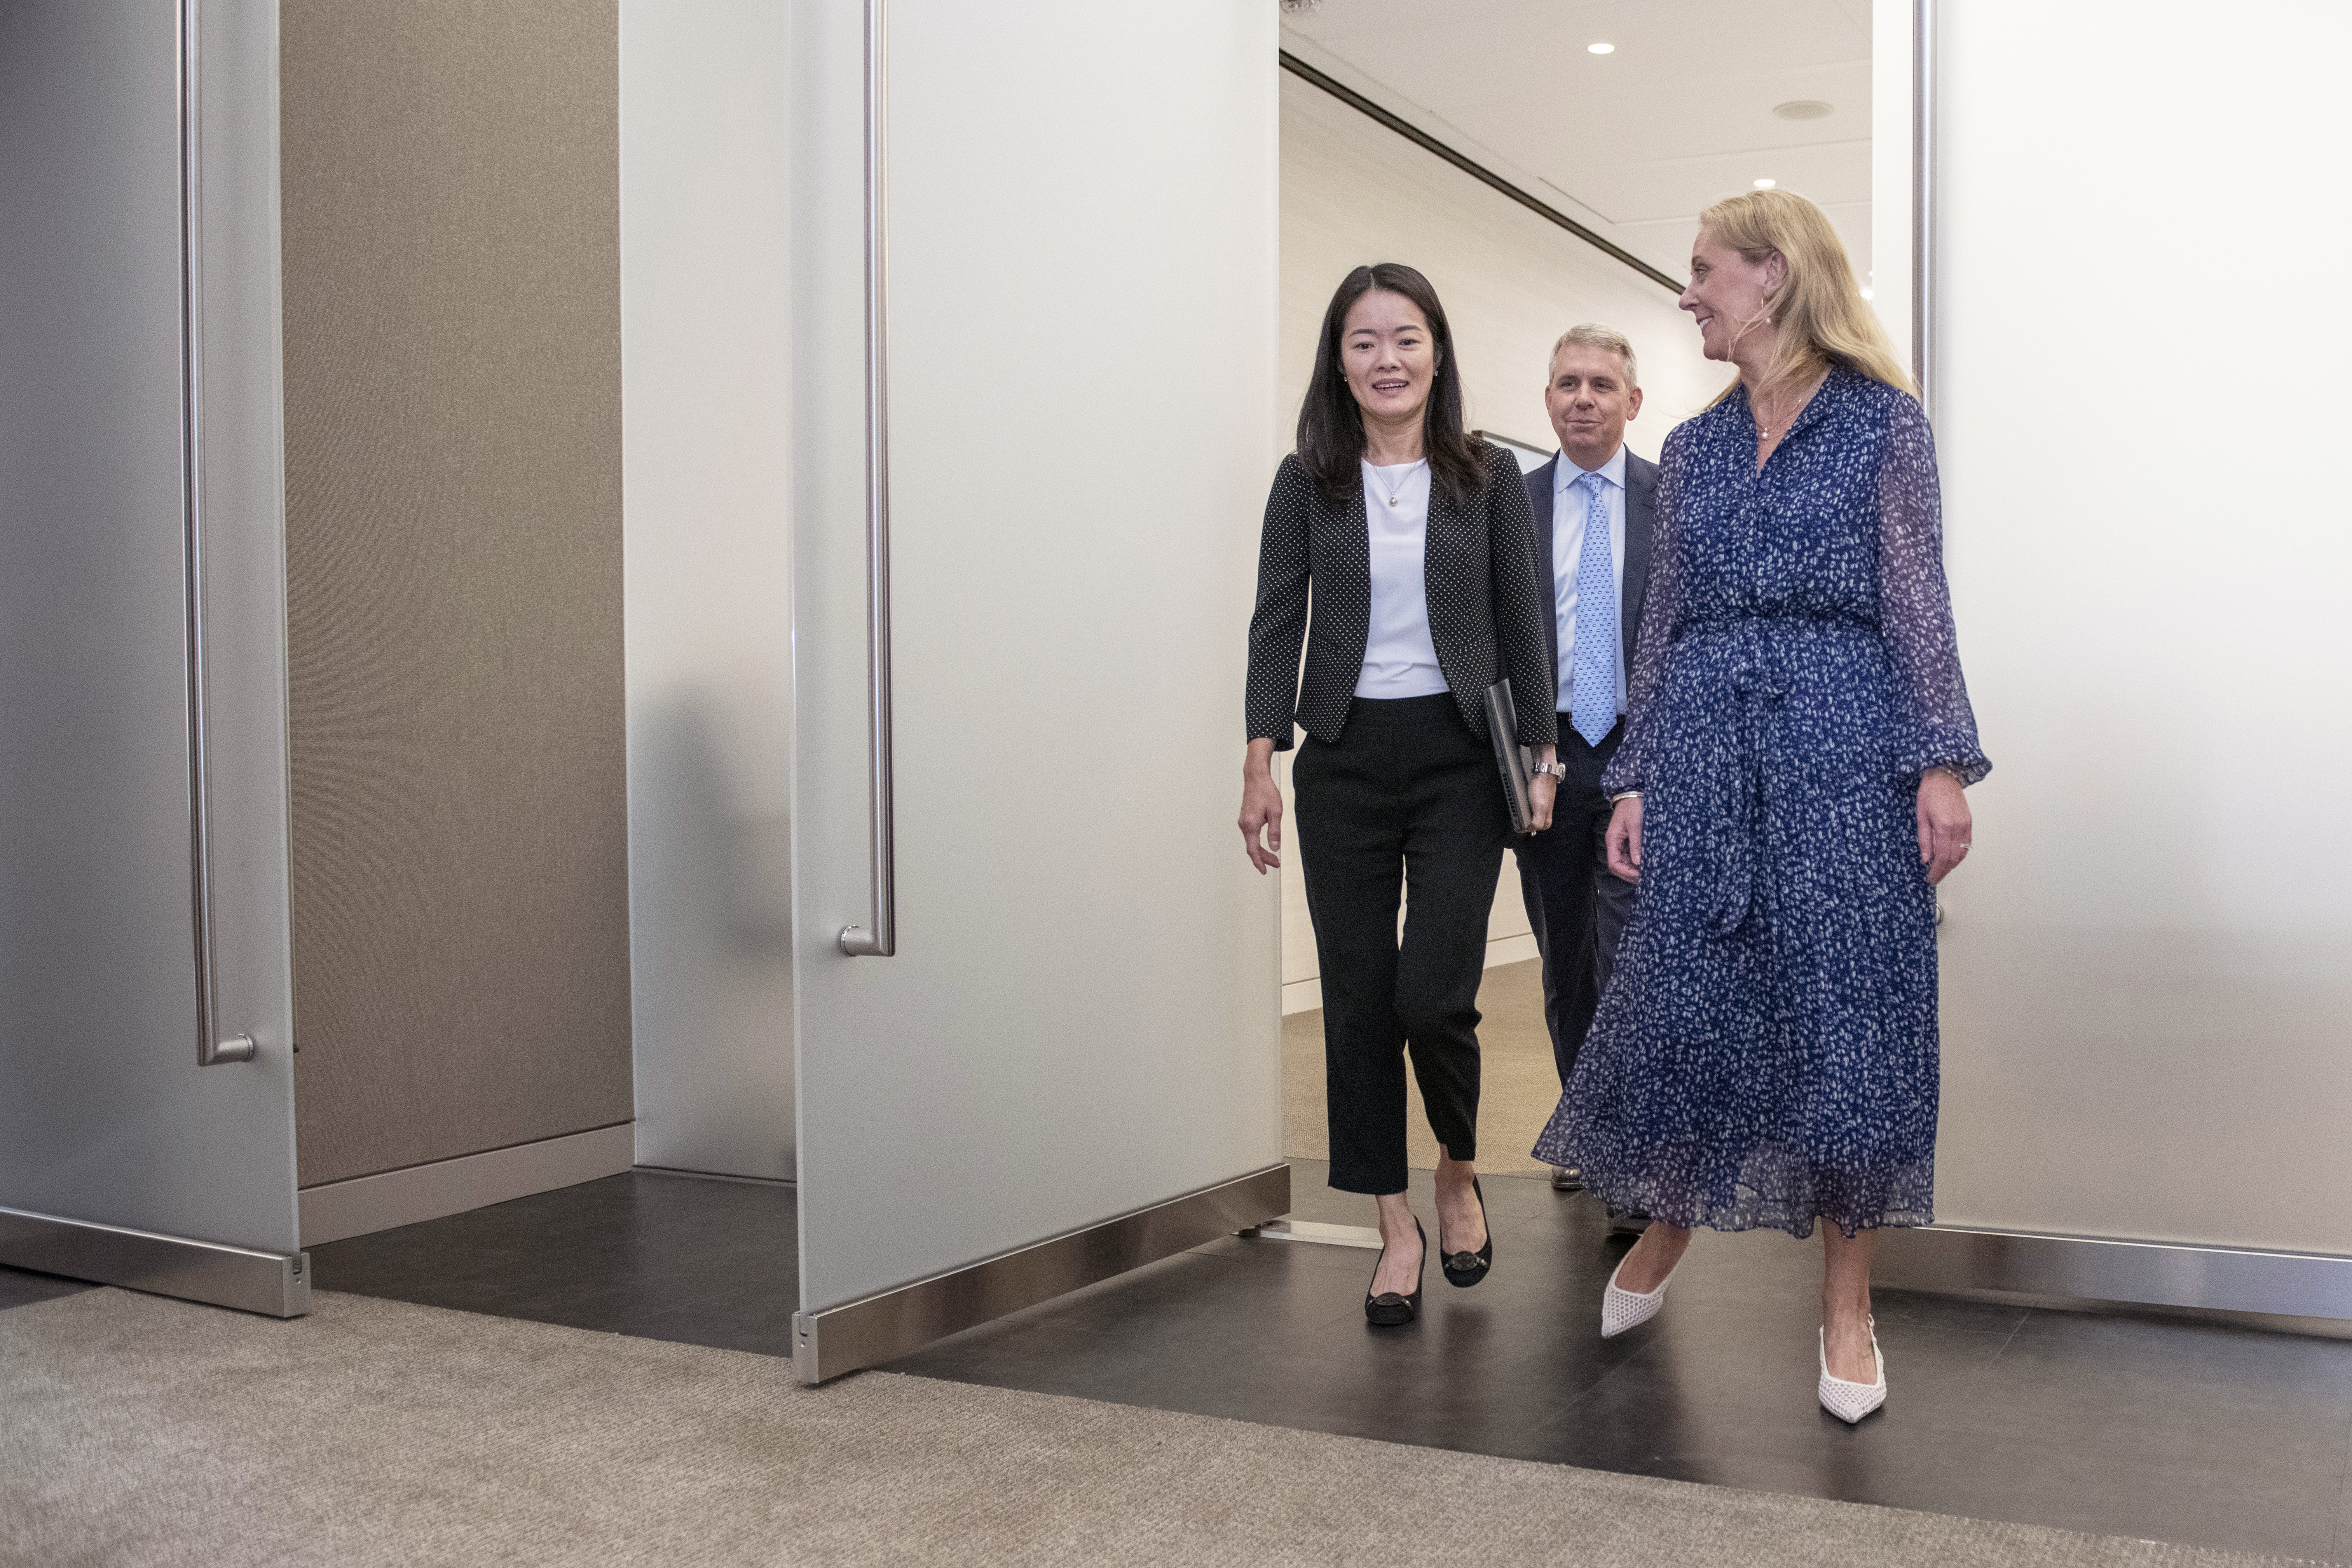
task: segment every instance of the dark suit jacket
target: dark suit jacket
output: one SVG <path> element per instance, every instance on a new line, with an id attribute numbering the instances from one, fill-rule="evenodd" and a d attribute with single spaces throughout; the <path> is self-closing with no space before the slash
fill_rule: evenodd
<path id="1" fill-rule="evenodd" d="M 1624 474 L 1626 537 L 1620 626 L 1622 641 L 1622 669 L 1630 679 L 1652 554 L 1657 467 L 1627 450 Z M 1556 469 L 1561 457 L 1556 456 L 1525 476 L 1525 486 L 1534 516 L 1538 563 L 1547 586 L 1556 592 L 1552 573 L 1554 555 L 1553 509 Z M 1544 619 L 1545 647 L 1554 676 L 1553 691 L 1557 698 L 1559 661 L 1557 602 Z"/>
<path id="2" fill-rule="evenodd" d="M 1362 668 L 1369 632 L 1370 584 L 1368 524 L 1360 486 L 1335 506 L 1292 454 L 1282 460 L 1272 488 L 1264 523 L 1256 606 L 1250 626 L 1245 712 L 1249 739 L 1271 737 L 1278 750 L 1291 747 L 1293 723 L 1328 743 L 1339 739 Z M 1545 631 L 1553 618 L 1549 568 L 1538 569 L 1530 512 L 1515 458 L 1483 442 L 1488 481 L 1482 495 L 1456 504 L 1433 485 L 1423 570 L 1432 640 L 1448 687 L 1471 731 L 1486 738 L 1485 690 L 1506 674 L 1512 679 L 1521 744 L 1538 747 L 1557 741 L 1554 704 L 1517 694 L 1555 689 L 1557 663 L 1545 664 Z M 1299 652 L 1304 634 L 1307 651 L 1302 677 Z"/>

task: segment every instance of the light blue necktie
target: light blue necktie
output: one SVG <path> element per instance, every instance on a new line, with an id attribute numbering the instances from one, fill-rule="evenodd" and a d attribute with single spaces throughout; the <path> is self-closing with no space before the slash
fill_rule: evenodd
<path id="1" fill-rule="evenodd" d="M 1574 731 L 1596 747 L 1616 722 L 1620 626 L 1605 478 L 1598 473 L 1584 473 L 1578 481 L 1585 491 L 1583 531 L 1576 583 L 1576 610 L 1571 659 L 1570 710 Z"/>

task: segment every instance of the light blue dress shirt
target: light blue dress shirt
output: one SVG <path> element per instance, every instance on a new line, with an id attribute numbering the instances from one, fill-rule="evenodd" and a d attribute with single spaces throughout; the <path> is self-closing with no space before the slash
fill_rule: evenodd
<path id="1" fill-rule="evenodd" d="M 1557 711 L 1570 712 L 1578 579 L 1585 524 L 1585 490 L 1579 485 L 1585 472 L 1562 452 L 1555 464 L 1552 533 L 1556 617 L 1559 653 Z M 1598 471 L 1605 481 L 1612 565 L 1622 607 L 1626 542 L 1624 473 L 1627 452 L 1622 444 Z M 1617 662 L 1617 711 L 1622 715 L 1626 710 L 1626 671 L 1622 648 Z"/>

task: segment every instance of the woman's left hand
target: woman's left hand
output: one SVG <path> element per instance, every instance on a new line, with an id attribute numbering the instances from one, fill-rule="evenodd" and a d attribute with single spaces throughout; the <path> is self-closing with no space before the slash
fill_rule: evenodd
<path id="1" fill-rule="evenodd" d="M 1920 854 L 1930 885 L 1938 884 L 1967 856 L 1971 843 L 1972 821 L 1963 787 L 1956 776 L 1941 767 L 1923 772 L 1918 784 L 1916 812 Z"/>
<path id="2" fill-rule="evenodd" d="M 1529 798 L 1531 813 L 1530 833 L 1542 832 L 1551 826 L 1558 783 L 1555 775 L 1544 773 L 1536 775 L 1529 781 Z"/>

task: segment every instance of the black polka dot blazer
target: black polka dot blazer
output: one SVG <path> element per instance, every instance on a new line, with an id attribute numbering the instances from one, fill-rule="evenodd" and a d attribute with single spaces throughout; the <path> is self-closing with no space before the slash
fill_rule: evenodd
<path id="1" fill-rule="evenodd" d="M 1360 485 L 1339 506 L 1328 500 L 1295 454 L 1278 466 L 1265 516 L 1255 611 L 1250 624 L 1245 711 L 1249 740 L 1270 736 L 1278 751 L 1292 747 L 1294 724 L 1328 743 L 1339 739 L 1360 677 L 1368 637 L 1370 595 L 1368 524 Z M 1515 460 L 1500 449 L 1481 442 L 1488 480 L 1483 494 L 1465 503 L 1452 501 L 1433 483 L 1425 549 L 1425 583 L 1433 644 L 1449 688 L 1468 726 L 1483 739 L 1487 733 L 1483 694 L 1507 673 L 1517 702 L 1520 743 L 1533 747 L 1556 743 L 1555 673 L 1547 667 L 1545 624 L 1553 600 L 1548 577 L 1536 569 L 1533 513 Z M 1298 662 L 1302 634 L 1307 635 L 1303 675 Z"/>

